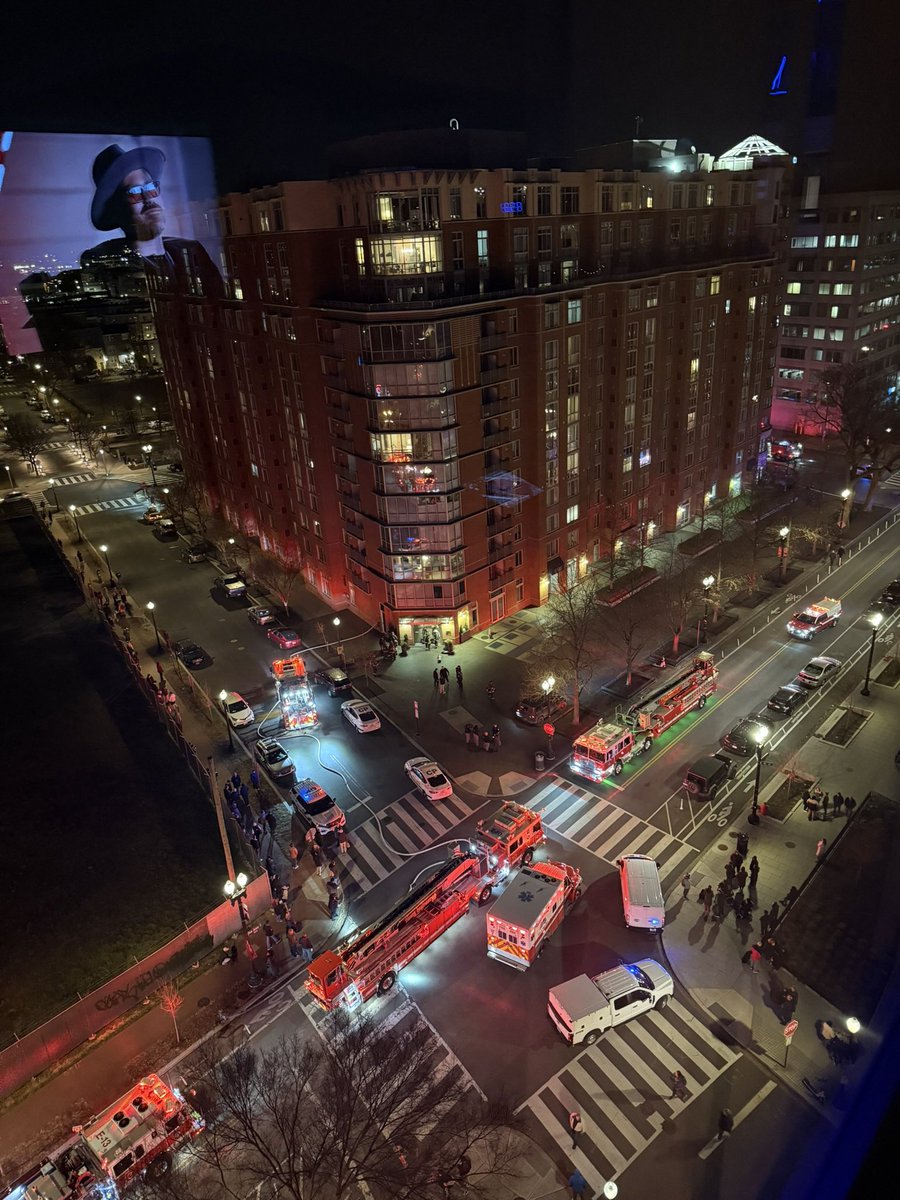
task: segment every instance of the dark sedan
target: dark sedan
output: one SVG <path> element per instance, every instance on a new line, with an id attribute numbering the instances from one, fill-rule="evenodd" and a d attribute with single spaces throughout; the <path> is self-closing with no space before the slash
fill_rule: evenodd
<path id="1" fill-rule="evenodd" d="M 174 647 L 175 654 L 183 664 L 189 667 L 201 667 L 208 663 L 210 657 L 197 644 L 189 640 L 175 642 Z"/>
<path id="2" fill-rule="evenodd" d="M 741 720 L 727 733 L 721 739 L 722 748 L 745 757 L 754 753 L 759 745 L 765 746 L 771 733 L 770 728 L 760 716 L 751 716 Z"/>
<path id="3" fill-rule="evenodd" d="M 805 689 L 791 682 L 779 688 L 769 699 L 767 703 L 767 709 L 785 715 L 791 715 L 799 705 L 807 699 L 807 693 Z"/>
<path id="4" fill-rule="evenodd" d="M 881 595 L 881 602 L 889 605 L 893 607 L 900 605 L 900 579 L 894 579 L 884 590 Z"/>

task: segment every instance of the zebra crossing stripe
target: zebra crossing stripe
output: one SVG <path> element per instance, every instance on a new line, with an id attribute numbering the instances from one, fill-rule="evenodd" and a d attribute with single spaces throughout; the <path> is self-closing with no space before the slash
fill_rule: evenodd
<path id="1" fill-rule="evenodd" d="M 405 850 L 411 854 L 423 848 L 407 836 L 400 821 L 400 813 L 395 809 L 386 816 L 384 823 L 386 839 L 390 838 L 400 843 Z"/>
<path id="2" fill-rule="evenodd" d="M 413 793 L 406 797 L 407 804 L 415 812 L 426 829 L 431 831 L 433 837 L 440 837 L 446 832 L 446 828 L 440 824 L 433 809 L 427 808 Z"/>

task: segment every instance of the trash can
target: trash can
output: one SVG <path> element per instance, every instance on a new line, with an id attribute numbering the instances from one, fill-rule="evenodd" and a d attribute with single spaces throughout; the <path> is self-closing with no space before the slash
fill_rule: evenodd
<path id="1" fill-rule="evenodd" d="M 535 769 L 539 771 L 543 771 L 545 764 L 545 755 L 543 751 L 536 751 L 534 757 L 535 765 Z"/>

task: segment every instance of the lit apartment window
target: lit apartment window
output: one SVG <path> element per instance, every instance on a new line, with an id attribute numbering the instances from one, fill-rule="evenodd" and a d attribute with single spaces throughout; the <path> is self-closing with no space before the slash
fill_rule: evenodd
<path id="1" fill-rule="evenodd" d="M 477 230 L 477 246 L 478 264 L 480 268 L 485 268 L 489 265 L 488 242 L 488 230 Z"/>
<path id="2" fill-rule="evenodd" d="M 801 236 L 791 237 L 791 249 L 812 249 L 817 248 L 819 239 L 817 235 L 809 235 L 807 236 Z"/>
<path id="3" fill-rule="evenodd" d="M 717 274 L 713 274 L 710 278 L 709 294 L 712 296 L 720 294 L 720 287 L 721 277 Z"/>
<path id="4" fill-rule="evenodd" d="M 567 302 L 567 320 L 568 324 L 579 323 L 582 319 L 582 301 L 580 297 L 579 298 L 571 299 Z"/>
<path id="5" fill-rule="evenodd" d="M 569 524 L 578 520 L 579 514 L 579 504 L 573 504 L 575 505 L 568 506 L 566 512 L 566 522 Z"/>

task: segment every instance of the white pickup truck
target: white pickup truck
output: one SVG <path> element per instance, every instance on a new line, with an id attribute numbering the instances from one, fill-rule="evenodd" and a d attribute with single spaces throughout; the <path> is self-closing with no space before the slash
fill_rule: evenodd
<path id="1" fill-rule="evenodd" d="M 554 987 L 549 990 L 548 1013 L 554 1025 L 567 1042 L 573 1045 L 581 1043 L 591 1045 L 606 1031 L 645 1012 L 665 1007 L 674 990 L 673 978 L 655 960 L 647 959 L 634 964 L 623 964 L 593 977 L 582 975 Z"/>
<path id="2" fill-rule="evenodd" d="M 229 598 L 239 598 L 244 596 L 246 592 L 246 583 L 237 573 L 221 575 L 218 580 L 218 585 L 225 593 Z"/>

